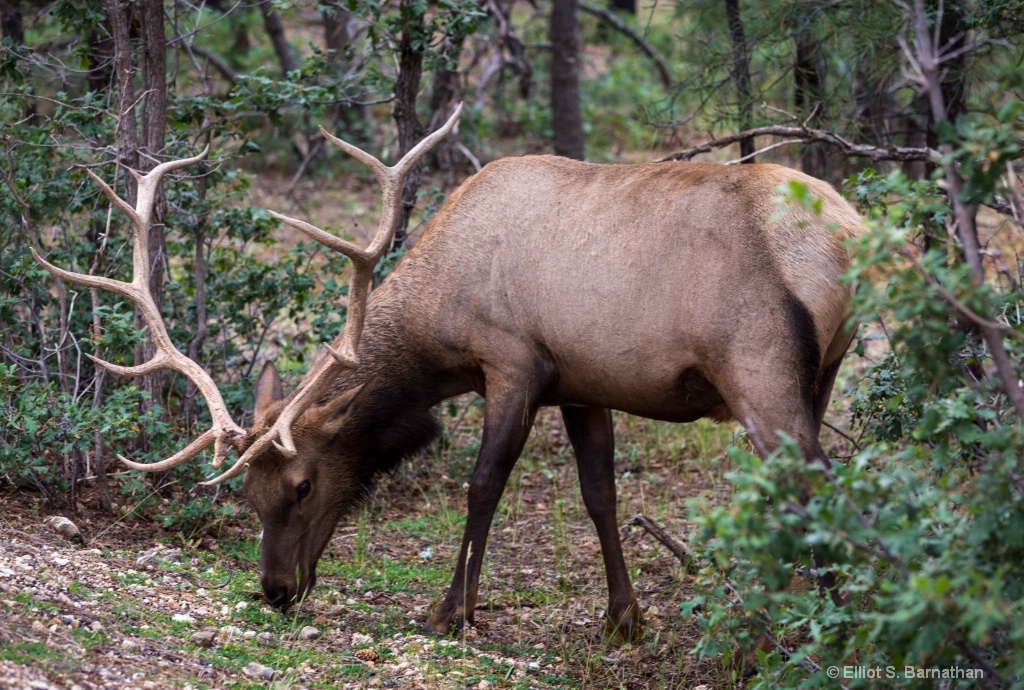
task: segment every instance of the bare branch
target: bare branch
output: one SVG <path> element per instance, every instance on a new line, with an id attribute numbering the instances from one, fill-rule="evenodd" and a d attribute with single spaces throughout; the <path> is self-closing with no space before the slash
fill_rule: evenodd
<path id="1" fill-rule="evenodd" d="M 925 147 L 883 147 L 861 144 L 856 144 L 833 132 L 801 126 L 771 125 L 752 129 L 711 140 L 698 146 L 661 158 L 658 162 L 671 161 L 685 161 L 690 160 L 697 155 L 728 146 L 747 138 L 759 136 L 779 136 L 788 137 L 799 142 L 822 142 L 838 148 L 840 152 L 849 157 L 862 157 L 877 161 L 887 160 L 894 161 L 922 160 L 941 163 L 941 155 L 938 151 Z"/>
<path id="2" fill-rule="evenodd" d="M 633 29 L 623 20 L 606 9 L 583 2 L 578 2 L 578 8 L 599 18 L 626 36 L 636 44 L 644 54 L 648 56 L 654 63 L 663 84 L 668 89 L 672 84 L 672 79 L 670 71 L 667 65 L 657 54 L 653 46 L 642 36 Z"/>
<path id="3" fill-rule="evenodd" d="M 900 250 L 900 254 L 911 262 L 914 267 L 939 293 L 959 314 L 973 323 L 980 328 L 985 328 L 1004 333 L 1018 340 L 1024 341 L 1024 334 L 1001 322 L 986 319 L 965 305 L 943 286 L 936 276 L 928 272 L 911 252 L 904 250 Z"/>

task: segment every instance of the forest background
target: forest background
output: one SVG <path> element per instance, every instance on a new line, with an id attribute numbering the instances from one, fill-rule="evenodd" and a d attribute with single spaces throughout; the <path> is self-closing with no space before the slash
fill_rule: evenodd
<path id="1" fill-rule="evenodd" d="M 31 256 L 33 246 L 54 265 L 125 280 L 131 273 L 129 226 L 85 172 L 93 171 L 131 202 L 136 188 L 131 174 L 211 146 L 209 159 L 166 180 L 150 234 L 151 286 L 175 344 L 216 379 L 236 420 L 251 414 L 254 377 L 270 357 L 293 385 L 345 322 L 347 264 L 279 227 L 265 209 L 281 210 L 362 242 L 376 221 L 376 192 L 367 171 L 326 145 L 317 126 L 393 161 L 464 103 L 459 133 L 437 146 L 406 184 L 402 224 L 381 278 L 416 238 L 449 192 L 481 166 L 500 156 L 547 152 L 603 163 L 686 160 L 785 163 L 833 183 L 862 213 L 871 231 L 853 248 L 856 320 L 862 324 L 826 420 L 832 467 L 807 466 L 792 447 L 760 460 L 739 430 L 703 423 L 682 427 L 617 416 L 621 511 L 655 518 L 687 546 L 684 560 L 637 542 L 630 556 L 652 628 L 632 656 L 579 632 L 528 624 L 532 608 L 590 606 L 586 621 L 599 619 L 603 576 L 599 565 L 572 563 L 588 538 L 563 431 L 545 416 L 506 496 L 509 526 L 536 504 L 555 555 L 524 538 L 491 557 L 490 583 L 517 629 L 509 638 L 498 623 L 475 648 L 463 637 L 460 655 L 419 660 L 420 682 L 430 685 L 687 687 L 745 681 L 750 687 L 935 687 L 935 678 L 831 676 L 832 668 L 975 669 L 984 678 L 942 678 L 942 687 L 1007 687 L 1024 685 L 1024 477 L 1022 324 L 1024 5 L 1020 0 L 706 0 L 604 5 L 566 0 L 336 2 L 139 0 L 0 1 L 0 475 L 12 545 L 36 531 L 30 518 L 60 513 L 87 525 L 86 540 L 121 559 L 140 544 L 105 543 L 121 530 L 194 555 L 193 566 L 257 572 L 256 521 L 245 508 L 238 479 L 212 490 L 197 483 L 213 474 L 208 456 L 158 476 L 124 471 L 117 454 L 146 462 L 170 456 L 209 425 L 205 405 L 187 380 L 161 372 L 133 380 L 108 374 L 90 356 L 129 366 L 150 359 L 152 347 L 131 305 L 115 296 L 54 281 Z M 462 519 L 462 487 L 479 443 L 480 400 L 468 397 L 444 405 L 445 439 L 424 458 L 392 477 L 348 524 L 362 548 L 339 542 L 321 589 L 391 594 L 376 615 L 374 640 L 405 634 L 417 596 L 440 595 Z M 2 660 L 69 683 L 71 665 L 39 639 L 39 593 L 5 589 Z M 391 683 L 392 666 L 339 659 L 339 649 L 361 646 L 348 639 L 321 646 L 315 672 L 278 675 L 277 684 L 312 686 Z M 207 685 L 240 685 L 255 651 L 203 651 L 171 617 L 154 627 L 215 670 Z M 170 686 L 187 681 L 123 650 L 123 628 L 66 634 L 77 654 L 135 664 Z M 838 574 L 843 602 L 791 584 L 814 569 L 816 557 Z M 315 607 L 293 619 L 267 614 L 251 625 L 281 633 L 318 613 Z M 502 579 L 504 558 L 544 573 L 535 583 Z M 780 206 L 817 207 L 806 187 L 779 189 Z M 513 660 L 509 672 L 480 663 L 479 648 Z M 279 666 L 297 668 L 303 651 L 285 644 Z M 224 595 L 244 600 L 247 584 L 238 581 Z M 810 484 L 814 498 L 803 506 L 799 493 Z M 386 662 L 401 652 L 377 644 Z"/>

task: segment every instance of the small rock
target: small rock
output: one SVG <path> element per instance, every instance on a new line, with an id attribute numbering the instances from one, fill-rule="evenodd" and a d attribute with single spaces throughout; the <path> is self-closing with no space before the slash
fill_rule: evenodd
<path id="1" fill-rule="evenodd" d="M 267 647 L 277 647 L 279 643 L 275 636 L 269 632 L 263 632 L 256 635 L 256 639 L 262 644 Z"/>
<path id="2" fill-rule="evenodd" d="M 83 538 L 77 525 L 67 518 L 62 516 L 51 516 L 46 518 L 43 522 L 59 534 L 69 540 L 75 541 L 79 543 L 83 543 Z"/>
<path id="3" fill-rule="evenodd" d="M 365 649 L 360 649 L 355 652 L 355 656 L 359 659 L 366 662 L 373 662 L 375 663 L 381 661 L 381 656 L 376 650 L 369 648 L 363 648 Z"/>
<path id="4" fill-rule="evenodd" d="M 361 633 L 354 633 L 351 639 L 351 643 L 353 646 L 373 644 L 374 640 L 371 636 Z"/>
<path id="5" fill-rule="evenodd" d="M 491 690 L 492 686 L 491 682 L 483 678 L 476 686 L 477 690 Z"/>
<path id="6" fill-rule="evenodd" d="M 98 621 L 94 620 L 88 626 L 89 629 L 94 632 L 98 632 L 103 629 L 103 625 Z"/>
<path id="7" fill-rule="evenodd" d="M 319 638 L 322 634 L 320 630 L 311 626 L 305 626 L 298 632 L 297 639 L 301 641 L 311 641 Z"/>
<path id="8" fill-rule="evenodd" d="M 173 614 L 172 619 L 176 622 L 192 623 L 196 622 L 194 618 L 187 614 Z"/>
<path id="9" fill-rule="evenodd" d="M 235 637 L 239 637 L 244 635 L 244 631 L 238 627 L 229 625 L 223 627 L 218 631 L 218 635 L 221 639 L 223 641 L 229 640 Z"/>
<path id="10" fill-rule="evenodd" d="M 122 650 L 128 652 L 137 652 L 141 651 L 141 646 L 137 641 L 130 639 L 126 639 L 122 641 L 121 646 Z"/>
<path id="11" fill-rule="evenodd" d="M 157 565 L 158 559 L 156 555 L 152 553 L 145 553 L 138 557 L 136 561 L 136 565 L 146 567 L 144 566 Z"/>
<path id="12" fill-rule="evenodd" d="M 243 670 L 245 674 L 257 678 L 267 680 L 273 680 L 276 673 L 274 669 L 267 667 L 255 662 L 250 662 Z"/>
<path id="13" fill-rule="evenodd" d="M 202 631 L 194 633 L 190 638 L 190 641 L 200 647 L 208 648 L 213 647 L 217 633 L 213 631 Z"/>

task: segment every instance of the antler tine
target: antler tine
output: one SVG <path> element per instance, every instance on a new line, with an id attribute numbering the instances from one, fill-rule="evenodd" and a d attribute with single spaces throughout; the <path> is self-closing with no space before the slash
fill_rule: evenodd
<path id="1" fill-rule="evenodd" d="M 348 319 L 338 348 L 326 345 L 328 355 L 321 358 L 307 375 L 294 397 L 282 411 L 272 427 L 251 446 L 230 469 L 203 484 L 214 485 L 240 474 L 250 461 L 273 445 L 286 454 L 296 454 L 291 431 L 294 421 L 326 391 L 334 379 L 342 370 L 354 368 L 360 364 L 356 351 L 362 332 L 367 298 L 374 268 L 393 238 L 396 229 L 404 178 L 418 161 L 456 126 L 462 110 L 461 102 L 443 126 L 417 144 L 394 167 L 387 167 L 376 157 L 332 135 L 321 126 L 321 131 L 326 139 L 365 164 L 373 171 L 381 185 L 384 199 L 381 220 L 374 238 L 365 250 L 352 243 L 330 234 L 311 224 L 270 211 L 272 216 L 314 240 L 349 257 L 354 265 L 349 285 Z"/>
<path id="2" fill-rule="evenodd" d="M 142 223 L 138 215 L 135 208 L 122 198 L 101 178 L 88 168 L 84 168 L 87 174 L 101 189 L 111 202 L 120 210 L 128 216 L 133 226 Z M 131 173 L 137 180 L 141 179 L 136 172 L 129 169 Z"/>
<path id="3" fill-rule="evenodd" d="M 149 471 L 165 471 L 186 462 L 213 443 L 215 447 L 214 467 L 219 467 L 228 454 L 228 444 L 232 444 L 245 435 L 245 431 L 233 421 L 215 383 L 202 367 L 175 348 L 167 333 L 165 325 L 148 286 L 149 265 L 148 250 L 148 230 L 159 182 L 166 173 L 186 167 L 205 158 L 209 150 L 207 145 L 201 153 L 193 157 L 161 163 L 143 177 L 132 171 L 139 185 L 137 204 L 133 207 L 115 193 L 110 186 L 89 169 L 85 170 L 113 204 L 129 217 L 135 236 L 133 255 L 133 277 L 131 283 L 103 277 L 80 274 L 58 268 L 44 259 L 32 248 L 32 255 L 40 265 L 57 278 L 86 287 L 106 290 L 125 297 L 133 303 L 143 317 L 156 348 L 156 354 L 147 362 L 134 366 L 122 366 L 89 356 L 98 364 L 119 375 L 139 376 L 165 369 L 177 371 L 191 380 L 204 397 L 212 417 L 212 428 L 202 434 L 183 450 L 166 460 L 149 464 L 136 463 L 118 456 L 128 467 Z"/>
<path id="4" fill-rule="evenodd" d="M 209 152 L 210 144 L 206 144 L 203 150 L 198 154 L 189 158 L 167 161 L 156 166 L 141 179 L 148 180 L 152 179 L 154 185 L 159 182 L 166 173 L 175 171 L 192 165 L 205 159 Z"/>
<path id="5" fill-rule="evenodd" d="M 396 176 L 403 177 L 423 156 L 456 127 L 459 122 L 464 103 L 460 102 L 456 106 L 452 114 L 445 123 L 437 130 L 423 139 L 415 146 L 395 165 L 391 168 Z"/>

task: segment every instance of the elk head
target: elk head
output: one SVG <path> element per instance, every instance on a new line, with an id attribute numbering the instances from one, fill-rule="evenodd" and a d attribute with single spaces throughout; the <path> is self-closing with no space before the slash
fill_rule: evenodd
<path id="1" fill-rule="evenodd" d="M 96 363 L 121 376 L 139 376 L 167 368 L 189 377 L 204 397 L 212 418 L 212 427 L 170 458 L 154 463 L 139 463 L 117 456 L 129 468 L 151 472 L 166 471 L 191 460 L 212 444 L 214 450 L 213 467 L 218 470 L 233 449 L 240 455 L 228 470 L 202 484 L 215 485 L 248 470 L 244 482 L 246 494 L 263 525 L 262 556 L 262 584 L 266 601 L 285 610 L 314 586 L 316 565 L 343 513 L 361 497 L 373 472 L 362 466 L 367 459 L 364 451 L 339 449 L 336 438 L 373 385 L 372 381 L 332 396 L 330 386 L 342 373 L 359 368 L 358 350 L 373 271 L 393 240 L 402 201 L 403 182 L 410 171 L 429 150 L 456 127 L 461 111 L 461 103 L 445 124 L 414 147 L 393 167 L 386 166 L 373 156 L 321 129 L 324 138 L 370 167 L 382 186 L 383 205 L 379 228 L 366 250 L 302 221 L 271 212 L 274 217 L 311 238 L 349 257 L 353 265 L 349 288 L 348 318 L 344 331 L 317 362 L 292 394 L 286 396 L 273 363 L 265 366 L 257 382 L 254 426 L 247 431 L 234 422 L 214 381 L 204 368 L 174 347 L 149 288 L 148 231 L 160 180 L 166 174 L 203 160 L 209 147 L 193 158 L 164 162 L 145 175 L 130 171 L 138 183 L 137 204 L 133 207 L 89 169 L 85 169 L 113 204 L 130 218 L 134 237 L 133 278 L 131 282 L 69 272 L 52 265 L 32 249 L 33 257 L 53 276 L 78 285 L 110 291 L 129 299 L 144 318 L 157 351 L 152 360 L 137 366 L 120 366 L 92 357 Z M 331 462 L 324 462 L 329 446 Z"/>

